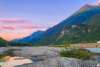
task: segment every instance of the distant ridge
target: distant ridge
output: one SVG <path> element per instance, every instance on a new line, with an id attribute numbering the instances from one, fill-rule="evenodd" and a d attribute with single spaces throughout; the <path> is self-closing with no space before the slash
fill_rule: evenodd
<path id="1" fill-rule="evenodd" d="M 27 36 L 23 38 L 13 40 L 12 42 L 21 43 L 30 43 L 31 41 L 31 43 L 35 41 L 36 43 L 37 39 L 38 41 L 40 37 L 41 38 L 44 32 L 45 31 L 38 31 L 33 33 L 29 36 Z"/>
<path id="2" fill-rule="evenodd" d="M 0 38 L 0 47 L 8 46 L 7 45 L 8 42 L 2 38 Z"/>

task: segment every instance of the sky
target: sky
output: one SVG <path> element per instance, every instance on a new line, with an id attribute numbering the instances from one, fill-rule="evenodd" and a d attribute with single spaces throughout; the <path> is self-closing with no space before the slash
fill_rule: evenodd
<path id="1" fill-rule="evenodd" d="M 0 0 L 0 37 L 1 37 L 9 41 L 10 40 L 16 39 L 17 38 L 21 38 L 29 35 L 36 31 L 41 30 L 45 30 L 59 23 L 63 20 L 71 15 L 81 7 L 86 4 L 95 4 L 96 2 L 96 0 Z"/>

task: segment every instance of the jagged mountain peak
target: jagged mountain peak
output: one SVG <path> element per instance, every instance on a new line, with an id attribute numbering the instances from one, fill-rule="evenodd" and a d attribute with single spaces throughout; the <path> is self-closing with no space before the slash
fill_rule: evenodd
<path id="1" fill-rule="evenodd" d="M 83 11 L 95 8 L 100 8 L 100 5 L 95 5 L 87 4 L 85 5 L 79 9 L 80 12 L 84 12 Z"/>

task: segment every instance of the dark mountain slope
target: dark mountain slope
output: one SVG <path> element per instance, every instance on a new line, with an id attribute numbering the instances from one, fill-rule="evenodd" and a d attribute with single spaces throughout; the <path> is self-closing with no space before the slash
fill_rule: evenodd
<path id="1" fill-rule="evenodd" d="M 0 47 L 4 47 L 8 45 L 6 44 L 9 43 L 5 40 L 1 38 L 0 39 Z"/>
<path id="2" fill-rule="evenodd" d="M 96 7 L 92 7 L 88 9 L 87 8 L 80 12 L 74 14 L 70 17 L 66 19 L 59 24 L 55 26 L 52 28 L 48 29 L 45 33 L 45 35 L 43 39 L 42 38 L 40 44 L 45 45 L 52 45 L 52 44 L 56 45 L 61 44 L 65 44 L 70 41 L 72 43 L 88 42 L 95 42 L 99 40 L 100 40 L 99 32 L 100 26 L 100 19 L 99 21 L 100 15 L 100 7 L 98 6 L 94 6 Z M 98 33 L 97 32 L 98 30 Z M 97 36 L 98 35 L 98 38 Z"/>
<path id="3" fill-rule="evenodd" d="M 35 32 L 29 36 L 19 39 L 16 39 L 11 42 L 22 43 L 33 43 L 39 41 L 39 40 L 43 35 L 44 32 L 42 31 L 39 31 Z"/>

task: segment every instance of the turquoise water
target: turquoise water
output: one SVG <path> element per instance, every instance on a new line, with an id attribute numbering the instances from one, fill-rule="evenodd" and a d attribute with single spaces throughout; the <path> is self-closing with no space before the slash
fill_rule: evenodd
<path id="1" fill-rule="evenodd" d="M 0 62 L 0 65 L 1 67 L 4 63 L 5 62 Z"/>
<path id="2" fill-rule="evenodd" d="M 100 48 L 85 48 L 87 49 L 91 51 L 91 52 L 100 53 Z"/>

